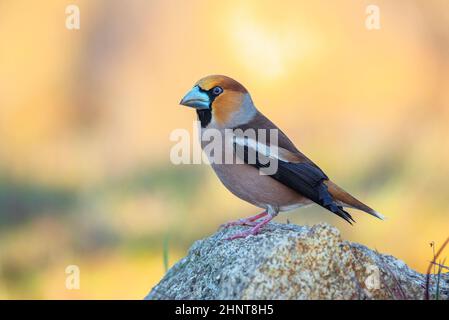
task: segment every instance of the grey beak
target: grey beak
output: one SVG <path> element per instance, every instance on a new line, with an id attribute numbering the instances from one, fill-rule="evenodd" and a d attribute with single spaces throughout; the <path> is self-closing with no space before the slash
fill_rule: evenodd
<path id="1" fill-rule="evenodd" d="M 180 102 L 181 105 L 187 106 L 199 109 L 209 109 L 210 107 L 210 99 L 207 93 L 201 91 L 199 87 L 195 86 L 193 89 L 188 92 Z"/>

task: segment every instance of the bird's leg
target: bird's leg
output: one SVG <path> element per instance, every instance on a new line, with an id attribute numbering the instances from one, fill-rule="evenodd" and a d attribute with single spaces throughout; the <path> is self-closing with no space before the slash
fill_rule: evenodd
<path id="1" fill-rule="evenodd" d="M 225 228 L 232 226 L 243 225 L 248 225 L 252 226 L 256 225 L 252 222 L 256 221 L 261 218 L 266 216 L 268 214 L 267 211 L 265 211 L 261 213 L 250 217 L 241 219 L 234 221 L 229 222 L 223 225 L 221 225 Z"/>
<path id="2" fill-rule="evenodd" d="M 251 235 L 257 235 L 263 227 L 271 221 L 278 213 L 278 211 L 273 209 L 274 208 L 269 207 L 267 211 L 266 210 L 265 215 L 268 215 L 265 219 L 254 225 L 251 229 L 235 234 L 235 235 L 228 238 L 225 240 L 234 240 L 240 238 L 245 238 Z"/>

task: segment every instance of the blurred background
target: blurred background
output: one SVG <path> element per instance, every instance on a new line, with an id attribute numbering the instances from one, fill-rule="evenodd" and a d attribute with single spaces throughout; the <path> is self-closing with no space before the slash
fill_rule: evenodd
<path id="1" fill-rule="evenodd" d="M 171 165 L 169 133 L 180 127 L 191 131 L 195 113 L 177 103 L 199 78 L 209 74 L 226 74 L 242 82 L 250 91 L 257 106 L 340 185 L 389 217 L 382 222 L 365 214 L 353 213 L 357 223 L 353 228 L 333 214 L 313 207 L 279 215 L 276 221 L 310 225 L 324 220 L 340 228 L 343 237 L 397 257 L 423 273 L 432 257 L 431 241 L 438 247 L 449 235 L 449 3 L 445 0 L 374 1 L 380 8 L 381 30 L 368 30 L 365 26 L 366 8 L 372 1 L 243 1 L 55 0 L 38 1 L 0 0 L 0 299 L 143 298 L 165 273 L 164 261 L 170 266 L 185 254 L 192 243 L 213 233 L 222 222 L 259 213 L 258 209 L 234 197 L 221 184 L 207 165 Z M 67 4 L 78 4 L 81 14 L 81 30 L 68 30 L 65 26 Z M 81 290 L 66 290 L 66 266 L 78 265 L 81 273 Z"/>

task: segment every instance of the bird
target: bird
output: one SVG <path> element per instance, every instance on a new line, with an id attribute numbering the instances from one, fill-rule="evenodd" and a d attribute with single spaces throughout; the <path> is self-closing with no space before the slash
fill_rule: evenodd
<path id="1" fill-rule="evenodd" d="M 235 149 L 243 150 L 243 156 L 238 154 L 233 159 L 238 157 L 240 161 L 210 161 L 211 166 L 220 180 L 229 191 L 239 198 L 265 211 L 259 214 L 224 224 L 225 227 L 239 225 L 252 227 L 227 238 L 233 240 L 259 234 L 268 223 L 280 213 L 312 204 L 316 204 L 337 215 L 352 225 L 355 221 L 346 208 L 358 209 L 382 220 L 384 216 L 360 201 L 329 179 L 322 169 L 300 151 L 287 136 L 287 135 L 257 109 L 248 90 L 236 80 L 224 75 L 209 75 L 196 82 L 193 87 L 180 101 L 180 105 L 195 108 L 200 128 L 200 137 L 210 129 L 220 133 L 233 132 L 245 132 L 249 129 L 256 132 L 274 130 L 277 134 L 277 142 L 273 139 L 242 138 L 237 135 L 228 142 Z M 276 160 L 276 170 L 263 175 L 260 171 L 267 168 L 266 160 Z M 201 141 L 201 146 L 204 152 L 207 145 L 206 141 Z M 249 156 L 252 151 L 257 158 L 252 162 Z M 270 154 L 266 150 L 279 150 Z"/>

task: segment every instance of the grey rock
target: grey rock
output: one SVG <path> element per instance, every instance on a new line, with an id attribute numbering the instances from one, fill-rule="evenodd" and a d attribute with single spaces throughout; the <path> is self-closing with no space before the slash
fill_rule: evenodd
<path id="1" fill-rule="evenodd" d="M 427 276 L 411 269 L 403 262 L 389 255 L 381 254 L 362 245 L 342 240 L 338 230 L 327 224 L 320 224 L 310 227 L 287 224 L 270 223 L 263 230 L 261 234 L 231 241 L 224 239 L 248 227 L 222 228 L 212 236 L 194 243 L 187 256 L 174 265 L 148 295 L 145 299 L 424 299 Z M 442 274 L 440 285 L 440 299 L 449 299 L 449 274 Z M 430 288 L 431 298 L 435 298 L 436 276 L 431 276 Z"/>

